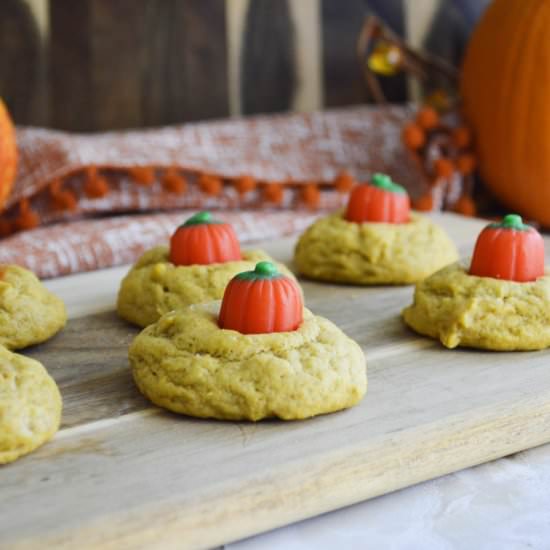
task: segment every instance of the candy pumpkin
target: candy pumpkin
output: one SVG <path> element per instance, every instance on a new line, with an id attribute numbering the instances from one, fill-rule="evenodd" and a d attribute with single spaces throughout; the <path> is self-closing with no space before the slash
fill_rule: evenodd
<path id="1" fill-rule="evenodd" d="M 382 174 L 374 174 L 370 183 L 357 186 L 353 189 L 350 195 L 345 216 L 346 220 L 357 223 L 370 222 L 405 223 L 409 221 L 410 213 L 410 198 L 403 187 L 393 182 L 389 176 Z"/>
<path id="2" fill-rule="evenodd" d="M 231 225 L 213 220 L 210 212 L 200 212 L 191 217 L 182 225 L 177 228 L 170 241 L 170 261 L 176 265 L 188 265 L 199 264 L 203 265 L 233 261 L 238 261 L 242 259 L 239 242 Z"/>
<path id="3" fill-rule="evenodd" d="M 17 147 L 16 142 L 15 129 L 9 114 L 2 100 L 0 98 L 0 210 L 2 209 L 12 188 L 15 179 L 17 164 Z"/>
<path id="4" fill-rule="evenodd" d="M 550 95 L 550 40 L 547 32 L 550 27 L 550 0 L 494 0 L 487 9 L 473 33 L 467 49 L 463 66 L 460 89 L 465 117 L 472 130 L 481 177 L 497 198 L 510 207 L 529 218 L 550 227 L 550 105 L 548 99 Z"/>
<path id="5" fill-rule="evenodd" d="M 520 282 L 526 282 L 533 281 L 544 274 L 544 242 L 540 234 L 531 226 L 524 224 L 521 217 L 512 213 L 504 217 L 503 222 L 491 224 L 484 228 L 478 237 L 475 247 L 469 274 L 482 277 L 490 277 Z"/>
<path id="6" fill-rule="evenodd" d="M 258 263 L 253 271 L 244 272 L 237 275 L 228 283 L 223 298 L 218 321 L 220 328 L 238 331 L 244 334 L 253 334 L 295 331 L 303 321 L 303 302 L 301 293 L 295 281 L 279 273 L 274 265 L 269 262 L 263 261 Z"/>

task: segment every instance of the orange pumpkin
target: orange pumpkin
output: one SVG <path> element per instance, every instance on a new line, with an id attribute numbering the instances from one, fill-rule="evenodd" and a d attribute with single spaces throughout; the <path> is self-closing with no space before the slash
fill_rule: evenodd
<path id="1" fill-rule="evenodd" d="M 488 7 L 471 37 L 464 60 L 460 89 L 465 117 L 473 133 L 480 173 L 484 182 L 503 203 L 529 218 L 550 227 L 550 102 L 550 40 L 547 32 L 550 27 L 550 0 L 494 0 Z"/>
<path id="2" fill-rule="evenodd" d="M 274 265 L 269 262 L 263 261 L 257 263 L 254 270 L 238 274 L 229 282 L 225 290 L 218 321 L 220 328 L 237 331 L 246 334 L 253 334 L 294 331 L 300 326 L 303 320 L 303 302 L 301 293 L 295 281 L 279 273 Z"/>
<path id="3" fill-rule="evenodd" d="M 213 220 L 210 212 L 200 212 L 191 217 L 182 225 L 177 228 L 170 241 L 170 261 L 176 265 L 189 265 L 198 264 L 203 265 L 233 261 L 238 261 L 242 259 L 239 242 L 231 225 Z"/>
<path id="4" fill-rule="evenodd" d="M 17 160 L 17 149 L 15 131 L 14 125 L 6 108 L 2 100 L 0 98 L 0 210 L 2 209 L 10 193 L 16 176 Z"/>
<path id="5" fill-rule="evenodd" d="M 410 198 L 403 187 L 393 182 L 390 177 L 384 174 L 374 174 L 370 183 L 357 186 L 353 189 L 350 195 L 345 216 L 346 220 L 357 223 L 370 222 L 405 223 L 409 221 L 410 213 Z"/>
<path id="6" fill-rule="evenodd" d="M 531 226 L 524 224 L 521 217 L 513 213 L 504 217 L 501 223 L 491 224 L 484 228 L 478 237 L 471 262 L 470 271 L 471 275 L 523 282 L 533 281 L 544 274 L 544 243 L 540 234 Z"/>

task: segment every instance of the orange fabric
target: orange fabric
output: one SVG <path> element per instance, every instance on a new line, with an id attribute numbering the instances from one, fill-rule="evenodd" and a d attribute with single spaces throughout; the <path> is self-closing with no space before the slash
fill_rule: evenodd
<path id="1" fill-rule="evenodd" d="M 223 219 L 230 219 L 247 234 L 248 240 L 272 238 L 301 229 L 319 213 L 344 207 L 352 185 L 366 181 L 375 172 L 384 172 L 406 188 L 414 200 L 428 193 L 429 187 L 419 168 L 418 161 L 401 145 L 400 138 L 403 126 L 415 117 L 414 110 L 407 107 L 384 108 L 368 106 L 305 114 L 290 114 L 191 124 L 154 129 L 86 135 L 33 128 L 17 128 L 19 159 L 17 178 L 0 217 L 0 262 L 14 262 L 29 267 L 44 278 L 131 262 L 149 245 L 167 241 L 175 228 L 197 209 L 219 210 Z M 431 201 L 437 207 L 445 200 Z M 253 225 L 242 227 L 241 220 Z"/>

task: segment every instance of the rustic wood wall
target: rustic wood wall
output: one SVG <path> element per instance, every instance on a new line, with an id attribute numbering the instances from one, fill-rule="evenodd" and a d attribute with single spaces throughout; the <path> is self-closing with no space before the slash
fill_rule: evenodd
<path id="1" fill-rule="evenodd" d="M 471 23 L 448 0 L 250 0 L 1 0 L 0 5 L 0 92 L 18 124 L 30 124 L 82 131 L 159 125 L 235 115 L 294 110 L 308 110 L 370 101 L 355 54 L 355 41 L 363 19 L 369 13 L 377 13 L 396 31 L 418 44 L 425 43 L 455 59 L 460 57 Z M 407 100 L 410 87 L 402 75 L 384 81 L 385 92 L 391 101 L 400 102 Z M 453 40 L 444 47 L 429 30 L 426 20 L 437 20 L 440 31 Z"/>

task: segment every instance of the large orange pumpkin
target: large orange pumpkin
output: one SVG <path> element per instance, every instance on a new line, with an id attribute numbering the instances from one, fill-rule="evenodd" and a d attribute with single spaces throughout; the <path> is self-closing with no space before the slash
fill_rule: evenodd
<path id="1" fill-rule="evenodd" d="M 461 81 L 461 93 L 465 118 L 473 130 L 475 146 L 477 150 L 480 174 L 485 183 L 498 199 L 524 216 L 550 227 L 550 6 L 550 0 L 493 0 L 474 31 L 466 52 Z"/>
<path id="2" fill-rule="evenodd" d="M 0 210 L 2 209 L 12 188 L 16 176 L 17 158 L 17 151 L 15 129 L 9 114 L 2 100 L 0 98 Z"/>

